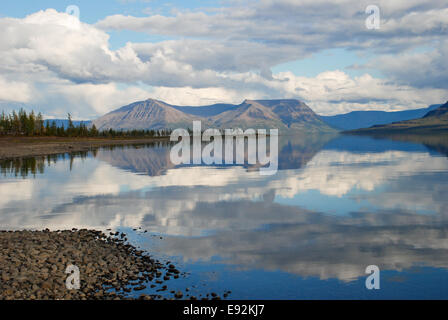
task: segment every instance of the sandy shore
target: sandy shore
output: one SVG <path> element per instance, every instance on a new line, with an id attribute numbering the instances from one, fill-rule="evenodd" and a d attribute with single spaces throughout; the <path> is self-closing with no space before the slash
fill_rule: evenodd
<path id="1" fill-rule="evenodd" d="M 129 298 L 131 292 L 137 292 L 137 296 L 141 299 L 149 300 L 161 298 L 161 295 L 138 295 L 147 285 L 154 289 L 160 287 L 158 291 L 167 291 L 166 280 L 180 278 L 181 274 L 172 263 L 163 264 L 153 259 L 146 253 L 126 243 L 126 238 L 124 234 L 113 233 L 106 235 L 99 231 L 89 230 L 53 231 L 46 230 L 42 231 L 0 231 L 0 300 L 55 300 L 59 299 L 70 300 L 123 299 Z M 73 274 L 66 273 L 69 265 L 77 266 L 79 273 L 79 288 L 67 288 L 67 278 Z M 171 291 L 172 297 L 179 299 L 183 297 L 183 293 Z M 68 281 L 74 285 L 76 281 Z"/>
<path id="2" fill-rule="evenodd" d="M 169 138 L 71 138 L 49 137 L 0 137 L 0 160 L 27 157 L 47 155 L 72 152 L 88 151 L 100 147 L 117 145 L 140 144 L 152 143 L 159 141 L 169 141 Z"/>

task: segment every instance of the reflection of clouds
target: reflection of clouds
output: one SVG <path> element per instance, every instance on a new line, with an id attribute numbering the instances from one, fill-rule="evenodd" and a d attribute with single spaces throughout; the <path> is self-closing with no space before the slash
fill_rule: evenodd
<path id="1" fill-rule="evenodd" d="M 26 225 L 45 225 L 55 229 L 77 227 L 89 227 L 102 228 L 123 226 L 132 227 L 143 226 L 148 230 L 162 233 L 189 236 L 198 236 L 209 230 L 230 229 L 255 229 L 263 225 L 276 223 L 280 220 L 286 223 L 298 222 L 298 217 L 287 207 L 280 206 L 275 215 L 266 212 L 262 215 L 258 214 L 254 207 L 264 208 L 266 201 L 244 201 L 239 208 L 234 208 L 232 212 L 222 211 L 221 207 L 215 207 L 215 203 L 221 202 L 226 203 L 235 203 L 224 200 L 219 200 L 215 197 L 201 201 L 200 199 L 192 200 L 184 199 L 185 195 L 181 195 L 177 198 L 175 194 L 180 190 L 164 188 L 148 192 L 131 191 L 117 195 L 100 195 L 89 197 L 76 197 L 72 202 L 59 205 L 52 208 L 45 216 L 46 220 L 42 221 L 42 215 L 20 215 L 21 219 L 17 221 L 14 215 L 1 217 L 5 224 L 13 226 L 19 223 L 26 223 Z M 204 187 L 203 194 L 208 190 Z"/>
<path id="2" fill-rule="evenodd" d="M 141 170 L 149 163 L 145 157 L 145 149 L 135 149 L 139 154 L 131 165 L 122 162 L 123 150 L 101 151 L 98 157 L 102 159 L 114 159 L 114 165 L 120 164 L 125 170 L 91 159 L 75 162 L 72 173 L 68 172 L 64 161 L 49 169 L 46 175 L 38 176 L 36 180 L 15 180 L 11 183 L 26 183 L 28 191 L 20 193 L 20 197 L 28 193 L 21 203 L 14 203 L 14 212 L 4 212 L 14 199 L 13 193 L 2 192 L 1 213 L 0 220 L 5 227 L 50 226 L 61 228 L 69 226 L 88 227 L 138 226 L 150 217 L 151 230 L 170 234 L 199 235 L 206 230 L 223 230 L 231 228 L 256 228 L 264 224 L 276 223 L 278 218 L 272 215 L 263 220 L 258 216 L 250 218 L 246 212 L 233 219 L 231 214 L 227 214 L 227 218 L 215 220 L 209 216 L 190 215 L 186 220 L 185 211 L 197 212 L 199 207 L 208 203 L 213 204 L 220 201 L 230 201 L 249 200 L 259 202 L 268 195 L 290 198 L 308 190 L 318 190 L 322 195 L 344 197 L 353 189 L 372 191 L 379 187 L 387 186 L 386 190 L 365 195 L 350 195 L 355 202 L 362 196 L 379 208 L 425 209 L 430 212 L 439 212 L 448 206 L 444 197 L 434 198 L 434 189 L 445 190 L 447 182 L 438 178 L 441 172 L 448 170 L 447 158 L 433 157 L 426 153 L 412 153 L 397 151 L 389 151 L 381 153 L 361 154 L 347 152 L 321 151 L 301 169 L 280 171 L 272 177 L 262 177 L 256 172 L 248 172 L 242 167 L 215 168 L 211 167 L 185 167 L 165 170 L 165 175 L 151 176 L 133 173 L 130 169 L 138 162 Z M 401 183 L 423 174 L 427 179 L 420 179 L 418 184 L 414 182 Z M 12 187 L 17 190 L 23 188 L 17 185 Z M 160 170 L 158 164 L 152 169 Z M 411 185 L 419 185 L 418 190 Z M 286 219 L 288 223 L 297 221 Z M 397 206 L 397 201 L 404 205 Z M 0 184 L 4 189 L 6 184 Z"/>
<path id="3" fill-rule="evenodd" d="M 0 186 L 0 208 L 4 207 L 11 204 L 12 202 L 21 201 L 25 201 L 31 199 L 32 195 L 32 182 L 29 180 L 9 180 L 1 181 Z"/>
<path id="4" fill-rule="evenodd" d="M 323 279 L 334 278 L 349 281 L 365 275 L 365 266 L 372 264 L 378 265 L 383 270 L 400 270 L 421 264 L 435 267 L 448 268 L 448 216 L 424 216 L 402 212 L 367 214 L 360 214 L 350 217 L 332 217 L 317 213 L 303 212 L 296 208 L 284 208 L 296 216 L 297 223 L 284 223 L 279 219 L 278 224 L 259 230 L 225 230 L 212 235 L 198 238 L 168 237 L 160 249 L 164 254 L 181 256 L 190 261 L 212 261 L 212 257 L 221 256 L 220 262 L 236 265 L 246 269 L 259 268 L 272 271 L 279 270 L 303 276 L 317 276 Z M 282 210 L 275 204 L 269 206 L 253 208 L 262 216 Z M 220 203 L 221 211 L 231 212 L 244 203 Z"/>
<path id="5" fill-rule="evenodd" d="M 448 161 L 441 157 L 433 157 L 426 153 L 414 153 L 399 151 L 389 151 L 378 153 L 356 153 L 336 151 L 321 151 L 305 164 L 302 170 L 281 170 L 275 175 L 271 177 L 260 177 L 257 172 L 248 172 L 242 167 L 223 168 L 219 169 L 211 167 L 168 168 L 163 176 L 154 176 L 150 183 L 157 187 L 184 186 L 196 187 L 194 186 L 225 187 L 232 184 L 232 192 L 220 189 L 220 194 L 227 194 L 227 199 L 236 199 L 247 198 L 240 193 L 249 193 L 256 199 L 269 190 L 275 189 L 277 195 L 287 198 L 291 198 L 303 191 L 310 190 L 318 190 L 321 194 L 341 197 L 354 189 L 372 191 L 378 186 L 392 179 L 412 175 L 418 172 L 443 171 L 448 169 Z M 126 162 L 120 152 L 117 157 L 99 155 L 100 158 L 116 166 L 142 172 L 144 167 L 135 163 L 143 163 L 147 166 L 154 166 L 148 159 L 153 155 L 145 153 L 145 150 L 140 150 L 134 154 L 139 161 Z M 157 160 L 157 166 L 162 165 Z M 289 151 L 288 156 L 294 154 Z"/>
<path id="6" fill-rule="evenodd" d="M 295 172 L 279 173 L 280 179 L 271 183 L 270 187 L 277 190 L 277 195 L 290 198 L 305 190 L 317 190 L 322 194 L 341 197 L 347 194 L 350 190 L 355 189 L 370 191 L 390 180 L 397 179 L 420 172 L 435 171 L 448 171 L 448 162 L 446 158 L 438 157 L 432 157 L 426 153 L 414 153 L 391 151 L 379 153 L 362 154 L 336 151 L 322 151 L 309 162 L 303 171 Z"/>
<path id="7" fill-rule="evenodd" d="M 64 181 L 64 191 L 72 196 L 82 195 L 89 196 L 93 196 L 103 194 L 118 195 L 124 186 L 130 190 L 138 190 L 148 185 L 149 179 L 144 176 L 134 175 L 117 169 L 108 165 L 100 165 L 95 168 L 88 177 L 81 179 L 75 179 L 67 181 Z"/>
<path id="8" fill-rule="evenodd" d="M 446 197 L 448 162 L 446 158 L 432 156 L 423 152 L 390 151 L 374 153 L 354 153 L 343 151 L 323 151 L 312 157 L 303 157 L 299 169 L 281 170 L 274 176 L 263 177 L 242 167 L 190 167 L 172 168 L 166 165 L 164 153 L 154 159 L 143 149 L 99 151 L 98 159 L 89 158 L 82 161 L 75 159 L 72 172 L 68 171 L 68 162 L 60 161 L 35 179 L 4 179 L 0 184 L 0 225 L 4 228 L 50 228 L 55 229 L 136 227 L 141 226 L 150 231 L 167 234 L 168 238 L 161 249 L 167 254 L 182 255 L 185 259 L 210 261 L 213 256 L 221 256 L 226 263 L 239 265 L 245 268 L 261 268 L 269 270 L 280 270 L 305 276 L 333 277 L 348 280 L 364 275 L 365 266 L 376 263 L 383 269 L 404 269 L 420 262 L 437 267 L 447 267 L 448 233 L 448 201 Z M 367 201 L 374 207 L 375 213 L 349 213 L 344 217 L 335 217 L 296 206 L 289 206 L 275 202 L 276 196 L 291 198 L 308 190 L 317 190 L 321 195 Z M 363 193 L 351 193 L 352 189 L 367 191 Z M 420 210 L 431 214 L 417 214 Z"/>
<path id="9" fill-rule="evenodd" d="M 203 186 L 214 187 L 222 187 L 230 184 L 237 183 L 248 177 L 257 178 L 258 172 L 246 173 L 245 169 L 241 167 L 237 167 L 222 169 L 218 169 L 210 167 L 190 167 L 188 168 L 181 168 L 169 170 L 168 171 L 165 176 L 159 176 L 154 178 L 154 184 L 158 187 L 174 187 L 172 186 L 189 187 Z"/>
<path id="10" fill-rule="evenodd" d="M 98 162 L 93 159 L 88 159 L 84 161 L 75 161 L 72 173 L 68 169 L 68 161 L 64 162 L 60 161 L 51 167 L 47 168 L 45 175 L 37 175 L 35 179 L 31 178 L 26 180 L 14 180 L 0 183 L 1 198 L 0 203 L 0 225 L 4 228 L 40 228 L 47 227 L 55 229 L 70 229 L 74 227 L 94 227 L 99 225 L 90 224 L 97 219 L 102 222 L 100 225 L 108 224 L 110 219 L 116 219 L 103 213 L 106 208 L 102 208 L 100 204 L 90 205 L 70 211 L 59 210 L 68 204 L 72 204 L 88 196 L 95 197 L 103 194 L 118 195 L 124 185 L 129 190 L 139 190 L 148 184 L 148 177 L 134 175 L 117 169 L 105 164 L 98 165 Z M 120 213 L 126 216 L 128 209 Z"/>
<path id="11" fill-rule="evenodd" d="M 358 196 L 358 199 L 364 199 L 376 206 L 392 210 L 397 209 L 407 210 L 413 212 L 432 213 L 434 212 L 443 214 L 448 212 L 448 199 L 446 195 L 446 190 L 448 190 L 448 171 L 431 173 L 422 171 L 414 175 L 404 176 L 399 179 L 395 179 L 389 182 L 384 192 L 373 194 L 365 194 Z"/>

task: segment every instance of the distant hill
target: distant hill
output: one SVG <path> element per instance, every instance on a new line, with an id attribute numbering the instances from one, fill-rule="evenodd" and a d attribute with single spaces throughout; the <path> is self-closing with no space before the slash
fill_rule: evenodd
<path id="1" fill-rule="evenodd" d="M 440 118 L 447 118 L 448 114 L 448 102 L 445 103 L 445 104 L 434 110 L 427 113 L 423 118 L 439 117 Z"/>
<path id="2" fill-rule="evenodd" d="M 51 125 L 53 121 L 56 122 L 56 126 L 58 127 L 62 127 L 67 128 L 68 126 L 68 120 L 64 119 L 48 119 L 43 121 L 45 126 L 48 121 L 50 124 Z M 72 121 L 74 126 L 78 126 L 82 123 L 83 123 L 87 126 L 89 126 L 91 125 L 91 121 L 76 121 L 74 120 Z"/>
<path id="3" fill-rule="evenodd" d="M 16 102 L 2 101 L 0 99 L 0 114 L 3 110 L 7 114 L 12 113 L 13 110 L 17 112 L 21 109 L 23 109 L 28 112 L 34 111 L 36 115 L 40 111 L 39 107 L 32 104 L 28 104 Z M 63 125 L 66 129 L 68 126 L 68 119 L 47 119 L 43 121 L 45 126 L 48 121 L 50 124 L 55 120 L 57 127 L 62 127 Z M 78 127 L 82 122 L 87 126 L 90 126 L 91 122 L 90 120 L 83 121 L 75 121 L 74 119 L 73 124 Z"/>
<path id="4" fill-rule="evenodd" d="M 294 131 L 319 132 L 333 132 L 337 131 L 326 124 L 304 103 L 297 100 L 245 100 L 241 105 L 221 104 L 200 107 L 174 106 L 157 100 L 150 99 L 134 103 L 111 112 L 93 121 L 97 128 L 101 130 L 112 128 L 117 130 L 140 129 L 184 128 L 191 127 L 194 120 L 202 120 L 203 127 L 224 128 L 264 128 L 268 129 L 277 128 L 283 133 Z"/>
<path id="5" fill-rule="evenodd" d="M 369 128 L 366 128 L 349 131 L 347 133 L 364 134 L 437 134 L 441 133 L 448 134 L 448 102 L 436 109 L 430 111 L 421 118 L 403 121 L 395 122 L 391 124 L 383 125 L 376 125 Z"/>
<path id="6" fill-rule="evenodd" d="M 349 113 L 332 116 L 321 116 L 321 119 L 327 124 L 337 129 L 344 130 L 352 130 L 371 127 L 371 126 L 378 125 L 389 124 L 395 122 L 420 118 L 427 114 L 428 112 L 436 109 L 442 105 L 438 104 L 436 105 L 432 105 L 427 108 L 392 112 L 378 111 L 354 111 Z"/>

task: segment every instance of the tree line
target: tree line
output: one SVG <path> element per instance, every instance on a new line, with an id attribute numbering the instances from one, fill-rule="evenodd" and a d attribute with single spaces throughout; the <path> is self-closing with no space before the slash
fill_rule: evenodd
<path id="1" fill-rule="evenodd" d="M 116 130 L 112 129 L 102 130 L 98 130 L 94 124 L 88 126 L 82 122 L 78 125 L 73 125 L 72 116 L 68 114 L 68 122 L 67 126 L 58 126 L 56 121 L 44 120 L 40 111 L 37 115 L 33 110 L 29 113 L 22 109 L 17 112 L 13 110 L 9 115 L 3 111 L 0 116 L 0 136 L 45 136 L 68 137 L 165 137 L 171 135 L 172 129 L 152 130 Z"/>

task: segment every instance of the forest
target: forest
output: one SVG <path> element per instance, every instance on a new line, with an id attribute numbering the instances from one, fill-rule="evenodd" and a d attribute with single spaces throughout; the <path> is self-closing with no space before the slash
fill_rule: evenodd
<path id="1" fill-rule="evenodd" d="M 82 122 L 78 125 L 73 125 L 72 116 L 68 113 L 68 124 L 66 127 L 62 126 L 57 126 L 56 121 L 44 120 L 40 111 L 37 115 L 34 111 L 28 113 L 22 109 L 17 112 L 13 110 L 9 115 L 3 111 L 0 116 L 0 136 L 28 136 L 26 137 L 41 136 L 68 137 L 165 137 L 171 134 L 171 129 L 153 130 L 115 130 L 111 129 L 99 131 L 94 124 L 88 126 Z"/>

